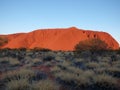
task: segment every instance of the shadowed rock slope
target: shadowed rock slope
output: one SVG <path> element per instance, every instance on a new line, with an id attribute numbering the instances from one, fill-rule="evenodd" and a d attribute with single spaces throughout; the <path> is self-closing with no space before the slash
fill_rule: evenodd
<path id="1" fill-rule="evenodd" d="M 79 43 L 80 41 L 93 38 L 98 38 L 104 41 L 108 44 L 108 47 L 111 47 L 113 49 L 118 49 L 119 47 L 119 45 L 115 39 L 109 34 L 105 32 L 100 32 L 96 31 L 86 30 L 79 29 L 75 27 L 69 27 L 71 28 L 66 28 L 50 29 L 41 29 L 37 30 L 27 33 L 21 33 L 5 35 L 0 35 L 0 37 L 3 37 L 8 38 L 8 43 L 0 47 L 3 48 L 12 48 L 10 49 L 17 48 L 24 48 L 31 49 L 36 47 L 43 48 L 47 48 L 53 50 L 65 50 L 65 51 L 69 50 L 73 50 L 75 45 Z"/>

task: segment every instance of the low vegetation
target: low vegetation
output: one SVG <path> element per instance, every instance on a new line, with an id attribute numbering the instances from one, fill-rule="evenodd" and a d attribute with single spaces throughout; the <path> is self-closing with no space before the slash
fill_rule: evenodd
<path id="1" fill-rule="evenodd" d="M 0 50 L 0 90 L 119 90 L 120 86 L 120 55 L 117 50 L 115 51 L 104 51 L 102 48 L 99 53 L 96 51 L 94 52 L 90 50 L 85 50 L 75 53 L 77 52 L 67 51 L 65 52 L 61 51 L 41 50 L 27 50 L 23 48 L 24 49 L 13 49 L 15 50 L 8 49 L 4 49 Z"/>
<path id="2" fill-rule="evenodd" d="M 97 39 L 90 39 L 82 41 L 79 42 L 75 47 L 76 50 L 81 50 L 81 51 L 85 50 L 89 50 L 94 51 L 95 50 L 96 51 L 100 50 L 104 50 L 108 49 L 107 44 L 103 41 L 99 39 L 95 38 Z"/>

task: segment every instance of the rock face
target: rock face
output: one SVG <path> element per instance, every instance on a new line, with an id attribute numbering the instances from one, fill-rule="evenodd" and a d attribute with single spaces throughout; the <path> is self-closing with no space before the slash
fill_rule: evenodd
<path id="1" fill-rule="evenodd" d="M 5 37 L 8 38 L 8 43 L 0 48 L 12 48 L 10 49 L 17 48 L 24 48 L 31 49 L 36 47 L 43 48 L 47 48 L 53 50 L 62 50 L 66 51 L 70 50 L 74 50 L 74 46 L 80 42 L 80 41 L 93 38 L 98 38 L 104 41 L 108 44 L 108 47 L 111 47 L 113 49 L 117 49 L 119 48 L 119 44 L 116 41 L 112 36 L 105 32 L 92 31 L 88 30 L 84 30 L 73 27 L 71 27 L 69 28 L 50 29 L 43 29 L 37 30 L 27 33 L 10 34 L 8 35 L 0 35 Z"/>

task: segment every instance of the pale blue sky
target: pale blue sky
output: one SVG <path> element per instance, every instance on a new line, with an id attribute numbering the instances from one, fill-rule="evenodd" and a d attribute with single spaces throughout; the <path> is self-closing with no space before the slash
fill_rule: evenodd
<path id="1" fill-rule="evenodd" d="M 75 26 L 82 29 L 86 29 L 100 31 L 104 31 L 110 33 L 116 40 L 120 42 L 120 0 L 0 0 L 0 34 L 7 34 L 21 32 L 28 32 L 36 29 L 45 28 L 65 28 L 73 26 Z"/>

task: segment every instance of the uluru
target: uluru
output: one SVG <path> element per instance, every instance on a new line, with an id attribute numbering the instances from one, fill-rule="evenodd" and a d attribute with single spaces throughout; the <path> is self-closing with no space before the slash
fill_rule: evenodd
<path id="1" fill-rule="evenodd" d="M 12 49 L 17 48 L 23 48 L 32 49 L 37 47 L 38 48 L 45 48 L 53 50 L 58 50 L 69 51 L 73 51 L 76 44 L 77 44 L 81 41 L 88 39 L 98 38 L 106 42 L 108 46 L 109 47 L 110 47 L 115 50 L 119 48 L 119 45 L 117 41 L 109 34 L 105 32 L 99 31 L 87 30 L 79 29 L 75 27 L 72 27 L 68 28 L 62 28 L 46 29 L 41 29 L 35 30 L 31 32 L 25 33 L 19 33 L 4 35 L 0 35 L 0 37 L 6 38 L 8 39 L 8 43 L 7 43 L 0 47 L 1 48 L 8 48 Z"/>

